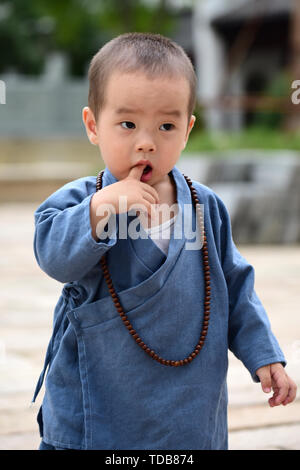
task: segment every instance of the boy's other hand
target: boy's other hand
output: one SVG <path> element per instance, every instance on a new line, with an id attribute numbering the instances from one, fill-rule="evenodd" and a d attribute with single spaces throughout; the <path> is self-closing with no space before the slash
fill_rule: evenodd
<path id="1" fill-rule="evenodd" d="M 273 396 L 268 400 L 270 407 L 281 405 L 279 404 L 286 405 L 294 400 L 296 396 L 297 387 L 293 380 L 286 373 L 284 368 L 281 363 L 274 363 L 262 367 L 257 370 L 256 373 L 260 380 L 262 388 L 265 393 L 270 393 L 273 388 Z"/>

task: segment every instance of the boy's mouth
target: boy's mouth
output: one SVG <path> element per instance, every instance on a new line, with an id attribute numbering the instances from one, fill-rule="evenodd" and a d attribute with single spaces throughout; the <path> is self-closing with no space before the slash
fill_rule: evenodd
<path id="1" fill-rule="evenodd" d="M 141 179 L 142 182 L 146 182 L 149 181 L 152 175 L 152 168 L 148 163 L 147 165 L 144 169 L 142 174 Z"/>
<path id="2" fill-rule="evenodd" d="M 151 167 L 150 165 L 147 165 L 143 171 L 143 174 L 146 174 L 153 169 Z"/>

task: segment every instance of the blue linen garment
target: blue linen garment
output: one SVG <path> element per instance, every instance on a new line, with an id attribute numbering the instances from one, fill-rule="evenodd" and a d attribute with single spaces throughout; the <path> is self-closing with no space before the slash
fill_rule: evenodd
<path id="1" fill-rule="evenodd" d="M 254 372 L 261 366 L 276 362 L 285 363 L 285 358 L 273 334 L 265 311 L 254 289 L 254 270 L 237 250 L 232 239 L 230 220 L 224 204 L 214 192 L 200 183 L 193 181 L 200 202 L 203 206 L 211 276 L 211 311 L 209 327 L 204 347 L 190 364 L 180 367 L 164 366 L 153 360 L 137 345 L 124 326 L 115 308 L 101 271 L 100 258 L 105 252 L 114 286 L 131 323 L 146 344 L 165 359 L 178 360 L 185 358 L 193 351 L 198 342 L 202 326 L 204 306 L 204 276 L 201 250 L 187 249 L 186 238 L 176 236 L 176 226 L 181 220 L 177 216 L 167 257 L 150 238 L 118 239 L 119 217 L 113 235 L 96 243 L 91 234 L 89 201 L 96 190 L 96 177 L 90 176 L 68 183 L 43 202 L 35 213 L 36 230 L 34 240 L 34 251 L 39 266 L 50 276 L 65 284 L 54 311 L 53 334 L 48 347 L 44 366 L 33 397 L 34 401 L 40 389 L 47 369 L 45 395 L 38 416 L 41 436 L 46 444 L 62 448 L 85 449 L 154 449 L 158 450 L 197 449 L 227 449 L 227 386 L 228 348 L 242 361 L 255 381 L 260 381 Z M 177 201 L 183 215 L 185 206 L 192 203 L 190 191 L 182 174 L 175 166 L 172 171 L 177 190 Z M 105 168 L 103 187 L 118 181 Z M 196 226 L 195 210 L 191 222 Z"/>

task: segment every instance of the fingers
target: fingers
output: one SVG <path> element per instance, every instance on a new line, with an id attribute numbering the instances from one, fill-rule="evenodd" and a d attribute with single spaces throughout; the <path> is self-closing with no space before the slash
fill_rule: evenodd
<path id="1" fill-rule="evenodd" d="M 271 375 L 270 366 L 265 366 L 260 368 L 256 371 L 256 375 L 259 377 L 261 384 L 262 389 L 265 393 L 269 393 L 271 392 L 272 382 Z"/>
<path id="2" fill-rule="evenodd" d="M 288 404 L 295 400 L 297 391 L 297 387 L 294 381 L 288 377 L 289 387 L 288 394 L 284 401 L 282 403 L 284 406 Z"/>
<path id="3" fill-rule="evenodd" d="M 282 364 L 278 363 L 274 363 L 261 368 L 256 371 L 257 376 L 260 378 L 261 384 L 263 391 L 267 393 L 271 391 L 271 387 L 273 390 L 273 396 L 268 400 L 270 407 L 279 406 L 280 404 L 285 405 L 292 402 L 296 396 L 297 386 L 293 381 L 286 373 Z"/>
<path id="4" fill-rule="evenodd" d="M 269 393 L 273 387 L 273 396 L 268 400 L 271 407 L 277 406 L 281 404 L 286 405 L 291 402 L 295 400 L 297 391 L 297 386 L 293 380 L 288 376 L 283 367 L 281 363 L 275 363 L 259 368 L 256 373 L 260 380 L 262 388 L 265 393 Z"/>
<path id="5" fill-rule="evenodd" d="M 295 399 L 296 395 L 296 390 L 297 388 L 295 383 L 288 376 L 284 370 L 281 372 L 275 372 L 272 379 L 274 392 L 273 396 L 269 399 L 269 403 L 271 407 L 280 405 L 281 404 L 287 404 L 291 402 Z"/>
<path id="6" fill-rule="evenodd" d="M 270 398 L 269 402 L 270 406 L 277 406 L 281 404 L 286 398 L 288 394 L 289 390 L 289 385 L 286 374 L 282 365 L 271 364 L 271 371 L 273 388 L 274 392 L 273 397 Z"/>
<path id="7" fill-rule="evenodd" d="M 153 195 L 153 193 L 145 191 L 144 195 L 143 193 L 143 198 L 149 202 L 151 203 L 149 204 L 158 204 L 158 198 Z"/>
<path id="8" fill-rule="evenodd" d="M 132 167 L 128 175 L 128 177 L 134 178 L 134 179 L 138 180 L 143 187 L 143 190 L 147 193 L 148 193 L 155 199 L 155 203 L 159 205 L 159 197 L 157 191 L 150 185 L 146 183 L 140 181 L 143 171 L 147 165 L 143 164 L 139 165 L 136 165 Z"/>
<path id="9" fill-rule="evenodd" d="M 142 164 L 140 165 L 136 165 L 133 167 L 131 169 L 128 175 L 128 177 L 131 177 L 140 181 L 140 179 L 143 173 L 143 171 L 147 165 L 146 164 Z"/>
<path id="10" fill-rule="evenodd" d="M 289 389 L 288 384 L 286 383 L 282 383 L 277 387 L 273 387 L 274 392 L 273 395 L 269 400 L 269 405 L 272 407 L 277 406 L 284 402 L 287 397 Z"/>

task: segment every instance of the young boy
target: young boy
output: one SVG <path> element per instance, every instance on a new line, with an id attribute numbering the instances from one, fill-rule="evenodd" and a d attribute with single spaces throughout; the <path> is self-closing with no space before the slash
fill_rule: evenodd
<path id="1" fill-rule="evenodd" d="M 43 370 L 34 395 L 35 400 L 48 366 L 45 396 L 38 415 L 43 449 L 227 449 L 227 389 L 226 384 L 228 347 L 243 362 L 256 382 L 260 380 L 264 392 L 274 391 L 269 406 L 285 405 L 295 399 L 296 387 L 284 370 L 285 359 L 271 331 L 267 316 L 253 288 L 254 270 L 239 253 L 232 240 L 228 214 L 220 198 L 208 188 L 195 181 L 189 183 L 175 166 L 193 128 L 196 80 L 192 64 L 180 46 L 160 35 L 129 33 L 118 37 L 106 44 L 93 58 L 90 68 L 89 106 L 83 109 L 83 119 L 89 140 L 100 149 L 106 168 L 96 189 L 96 177 L 83 177 L 62 187 L 41 204 L 35 214 L 36 228 L 34 246 L 37 261 L 46 274 L 65 284 L 54 312 L 54 327 Z M 204 211 L 204 230 L 201 245 L 187 242 L 193 226 L 203 233 L 202 207 Z M 165 235 L 158 237 L 152 234 L 159 231 Z"/>

